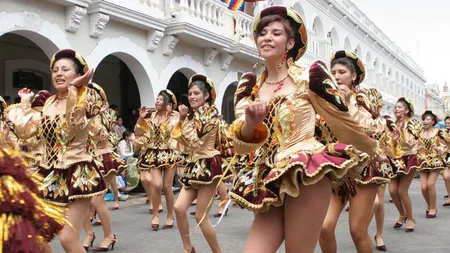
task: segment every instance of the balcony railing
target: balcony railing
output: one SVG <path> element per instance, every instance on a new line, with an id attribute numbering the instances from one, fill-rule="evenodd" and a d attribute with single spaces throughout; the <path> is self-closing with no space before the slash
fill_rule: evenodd
<path id="1" fill-rule="evenodd" d="M 214 31 L 218 33 L 222 33 L 227 34 L 227 31 L 224 31 L 223 27 L 224 27 L 226 23 L 227 15 L 229 18 L 228 10 L 226 4 L 216 0 L 181 0 L 177 1 L 173 0 L 168 0 L 169 2 L 168 6 L 172 17 L 174 22 L 184 22 L 191 23 L 195 25 L 205 29 Z"/>

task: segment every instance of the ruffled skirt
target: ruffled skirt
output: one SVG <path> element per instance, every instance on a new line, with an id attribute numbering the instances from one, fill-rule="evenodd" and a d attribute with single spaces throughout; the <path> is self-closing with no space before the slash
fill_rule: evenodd
<path id="1" fill-rule="evenodd" d="M 203 185 L 207 185 L 212 184 L 214 180 L 221 178 L 226 168 L 226 164 L 222 162 L 222 158 L 219 154 L 211 158 L 200 159 L 194 162 L 188 162 L 185 168 L 180 180 L 183 185 L 187 188 L 197 188 Z M 224 175 L 224 179 L 231 178 L 232 174 L 230 170 Z"/>
<path id="2" fill-rule="evenodd" d="M 265 163 L 257 165 L 254 163 L 246 165 L 244 169 L 240 170 L 235 181 L 230 197 L 241 206 L 252 211 L 260 211 L 265 212 L 272 206 L 283 206 L 286 194 L 292 197 L 298 197 L 300 193 L 300 185 L 312 185 L 322 180 L 325 176 L 329 176 L 334 190 L 349 181 L 349 177 L 358 177 L 364 167 L 367 166 L 369 158 L 366 154 L 359 153 L 351 146 L 343 144 L 329 144 L 322 152 L 315 154 L 310 154 L 307 152 L 303 152 L 293 155 L 271 167 Z"/>
<path id="3" fill-rule="evenodd" d="M 176 160 L 177 156 L 173 150 L 169 149 L 147 149 L 144 154 L 139 157 L 138 164 L 138 168 L 142 171 L 144 171 L 152 169 L 164 169 L 168 168 L 172 166 L 176 163 Z"/>
<path id="4" fill-rule="evenodd" d="M 423 172 L 440 171 L 446 169 L 447 162 L 441 157 L 439 156 L 436 157 L 428 157 L 425 159 L 417 158 L 418 160 L 419 165 L 417 166 L 417 170 Z"/>
<path id="5" fill-rule="evenodd" d="M 392 173 L 391 178 L 395 178 L 398 176 L 403 175 L 407 175 L 413 170 L 417 169 L 419 165 L 419 161 L 416 154 L 412 155 L 409 155 L 398 158 L 390 159 L 390 164 L 392 168 Z"/>
<path id="6" fill-rule="evenodd" d="M 98 167 L 94 161 L 88 162 L 84 161 L 70 165 L 67 169 L 48 169 L 41 167 L 38 168 L 37 173 L 44 177 L 43 182 L 39 189 L 42 198 L 48 203 L 59 206 L 65 206 L 69 204 L 69 202 L 82 198 L 88 198 L 99 195 L 106 191 L 105 183 Z"/>
<path id="7" fill-rule="evenodd" d="M 378 185 L 382 185 L 390 182 L 390 178 L 392 177 L 392 169 L 390 165 L 390 164 L 385 163 L 381 164 L 377 162 L 373 162 L 371 163 L 365 167 L 361 174 L 361 178 L 359 179 L 355 179 L 357 185 L 360 186 L 371 184 L 373 183 Z"/>
<path id="8" fill-rule="evenodd" d="M 127 168 L 127 166 L 124 161 L 124 160 L 119 157 L 115 152 L 111 152 L 95 157 L 95 158 L 98 163 L 98 165 L 103 177 L 109 176 L 112 172 L 115 176 L 115 174 L 123 172 L 123 170 Z"/>

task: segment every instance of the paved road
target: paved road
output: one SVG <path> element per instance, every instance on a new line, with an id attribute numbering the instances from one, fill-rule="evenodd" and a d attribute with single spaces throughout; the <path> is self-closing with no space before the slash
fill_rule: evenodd
<path id="1" fill-rule="evenodd" d="M 419 180 L 415 179 L 410 190 L 413 202 L 417 225 L 415 232 L 407 234 L 402 230 L 394 230 L 392 226 L 398 218 L 396 210 L 393 204 L 386 202 L 385 241 L 390 253 L 420 253 L 424 252 L 437 253 L 450 253 L 450 243 L 448 239 L 450 234 L 450 209 L 445 209 L 441 206 L 444 201 L 445 189 L 441 179 L 438 183 L 438 198 L 439 210 L 437 219 L 425 219 L 425 205 L 420 190 Z M 180 237 L 176 228 L 169 230 L 155 232 L 150 229 L 150 217 L 148 213 L 148 208 L 145 204 L 144 195 L 138 194 L 126 202 L 121 202 L 120 210 L 112 211 L 113 228 L 119 239 L 114 252 L 125 252 L 142 253 L 146 252 L 177 253 L 182 252 L 182 246 Z M 253 216 L 252 213 L 238 208 L 232 208 L 227 216 L 217 229 L 219 240 L 224 253 L 241 252 L 244 247 Z M 342 213 L 337 229 L 338 247 L 338 252 L 348 253 L 355 252 L 348 230 L 348 213 Z M 196 230 L 192 237 L 192 241 L 198 252 L 210 252 L 200 230 Z M 52 244 L 55 252 L 63 252 L 56 239 Z M 102 235 L 101 227 L 95 227 L 95 231 L 98 236 Z M 370 226 L 371 235 L 375 232 L 374 222 Z M 192 228 L 195 224 L 195 220 L 192 216 L 190 220 Z M 283 248 L 277 252 L 285 252 Z M 214 207 L 212 211 L 214 212 L 218 209 Z M 322 252 L 317 248 L 316 253 Z M 161 217 L 165 217 L 165 211 Z M 112 205 L 109 201 L 108 206 Z"/>

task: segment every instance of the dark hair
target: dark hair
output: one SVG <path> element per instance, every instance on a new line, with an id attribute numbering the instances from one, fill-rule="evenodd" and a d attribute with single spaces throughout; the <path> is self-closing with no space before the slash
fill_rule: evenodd
<path id="1" fill-rule="evenodd" d="M 124 140 L 132 134 L 132 132 L 127 130 L 125 130 L 122 134 L 122 140 Z"/>
<path id="2" fill-rule="evenodd" d="M 281 16 L 277 14 L 272 14 L 274 15 L 269 15 L 262 18 L 260 22 L 258 24 L 255 30 L 255 37 L 257 38 L 264 28 L 273 22 L 280 22 L 283 24 L 288 40 L 294 38 L 295 38 L 295 34 L 294 29 L 295 24 L 291 23 L 288 19 Z"/>
<path id="3" fill-rule="evenodd" d="M 115 110 L 115 111 L 118 110 L 118 106 L 115 104 L 111 104 L 109 108 Z"/>
<path id="4" fill-rule="evenodd" d="M 402 97 L 398 99 L 397 103 L 402 103 L 405 107 L 406 108 L 407 108 L 409 112 L 407 114 L 408 117 L 411 118 L 413 116 L 414 112 L 411 107 L 411 104 L 407 101 L 406 100 L 404 97 Z"/>
<path id="5" fill-rule="evenodd" d="M 189 85 L 188 89 L 190 90 L 193 86 L 197 86 L 202 92 L 205 97 L 207 93 L 209 95 L 208 99 L 205 101 L 209 104 L 212 105 L 213 103 L 211 91 L 211 88 L 205 82 L 198 80 L 196 80 L 189 84 Z"/>
<path id="6" fill-rule="evenodd" d="M 170 99 L 167 93 L 163 91 L 160 91 L 158 95 L 158 96 L 162 96 L 163 100 L 164 107 L 165 106 L 166 106 L 170 103 Z"/>
<path id="7" fill-rule="evenodd" d="M 424 112 L 421 118 L 422 118 L 423 122 L 424 121 L 426 117 L 430 117 L 434 120 L 434 124 L 432 125 L 434 125 L 438 122 L 438 118 L 432 111 L 428 110 Z"/>
<path id="8" fill-rule="evenodd" d="M 82 74 L 83 67 L 79 61 L 74 57 L 64 57 L 57 59 L 53 64 L 52 69 L 53 71 L 54 66 L 56 63 L 57 62 L 62 59 L 67 59 L 72 61 L 74 66 L 75 70 L 76 73 L 82 75 L 83 73 Z"/>
<path id="9" fill-rule="evenodd" d="M 343 65 L 344 66 L 348 69 L 349 69 L 351 73 L 356 73 L 356 69 L 354 64 L 353 63 L 350 59 L 346 57 L 341 57 L 343 58 L 338 58 L 332 61 L 331 64 L 331 68 L 332 68 L 337 64 Z"/>
<path id="10" fill-rule="evenodd" d="M 444 121 L 450 120 L 450 116 L 446 116 Z"/>

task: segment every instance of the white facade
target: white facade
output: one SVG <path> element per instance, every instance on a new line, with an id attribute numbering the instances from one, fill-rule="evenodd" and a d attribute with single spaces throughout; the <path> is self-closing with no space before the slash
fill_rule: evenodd
<path id="1" fill-rule="evenodd" d="M 433 111 L 433 113 L 437 115 L 440 120 L 444 119 L 446 114 L 445 109 L 444 99 L 440 96 L 439 87 L 440 86 L 436 83 L 426 83 L 425 86 L 425 110 L 429 110 Z"/>
<path id="2" fill-rule="evenodd" d="M 217 0 L 45 0 L 38 1 L 3 0 L 0 8 L 0 80 L 4 81 L 4 86 L 0 85 L 0 93 L 14 97 L 18 89 L 12 87 L 13 72 L 18 69 L 35 71 L 46 83 L 45 88 L 49 88 L 48 65 L 49 57 L 59 49 L 73 48 L 85 56 L 90 66 L 97 69 L 94 80 L 104 87 L 111 101 L 124 107 L 129 105 L 125 101 L 135 102 L 139 99 L 142 105 L 152 106 L 159 91 L 168 87 L 185 86 L 186 79 L 195 73 L 207 74 L 215 83 L 217 90 L 217 104 L 225 115 L 232 106 L 232 95 L 239 77 L 243 72 L 252 71 L 252 67 L 259 57 L 253 42 L 252 28 L 253 18 L 243 13 L 229 11 L 224 4 Z M 375 87 L 382 91 L 385 102 L 384 114 L 390 114 L 397 98 L 403 96 L 410 98 L 415 105 L 417 114 L 421 114 L 425 105 L 425 92 L 423 72 L 415 62 L 388 38 L 349 0 L 273 0 L 274 4 L 281 4 L 294 7 L 304 19 L 309 33 L 308 51 L 300 61 L 304 65 L 308 66 L 317 59 L 328 62 L 334 50 L 347 49 L 356 52 L 364 62 L 367 72 L 363 87 Z M 133 89 L 138 90 L 139 98 L 133 97 Z M 134 79 L 126 75 L 125 65 Z M 175 73 L 184 75 L 183 79 Z"/>

